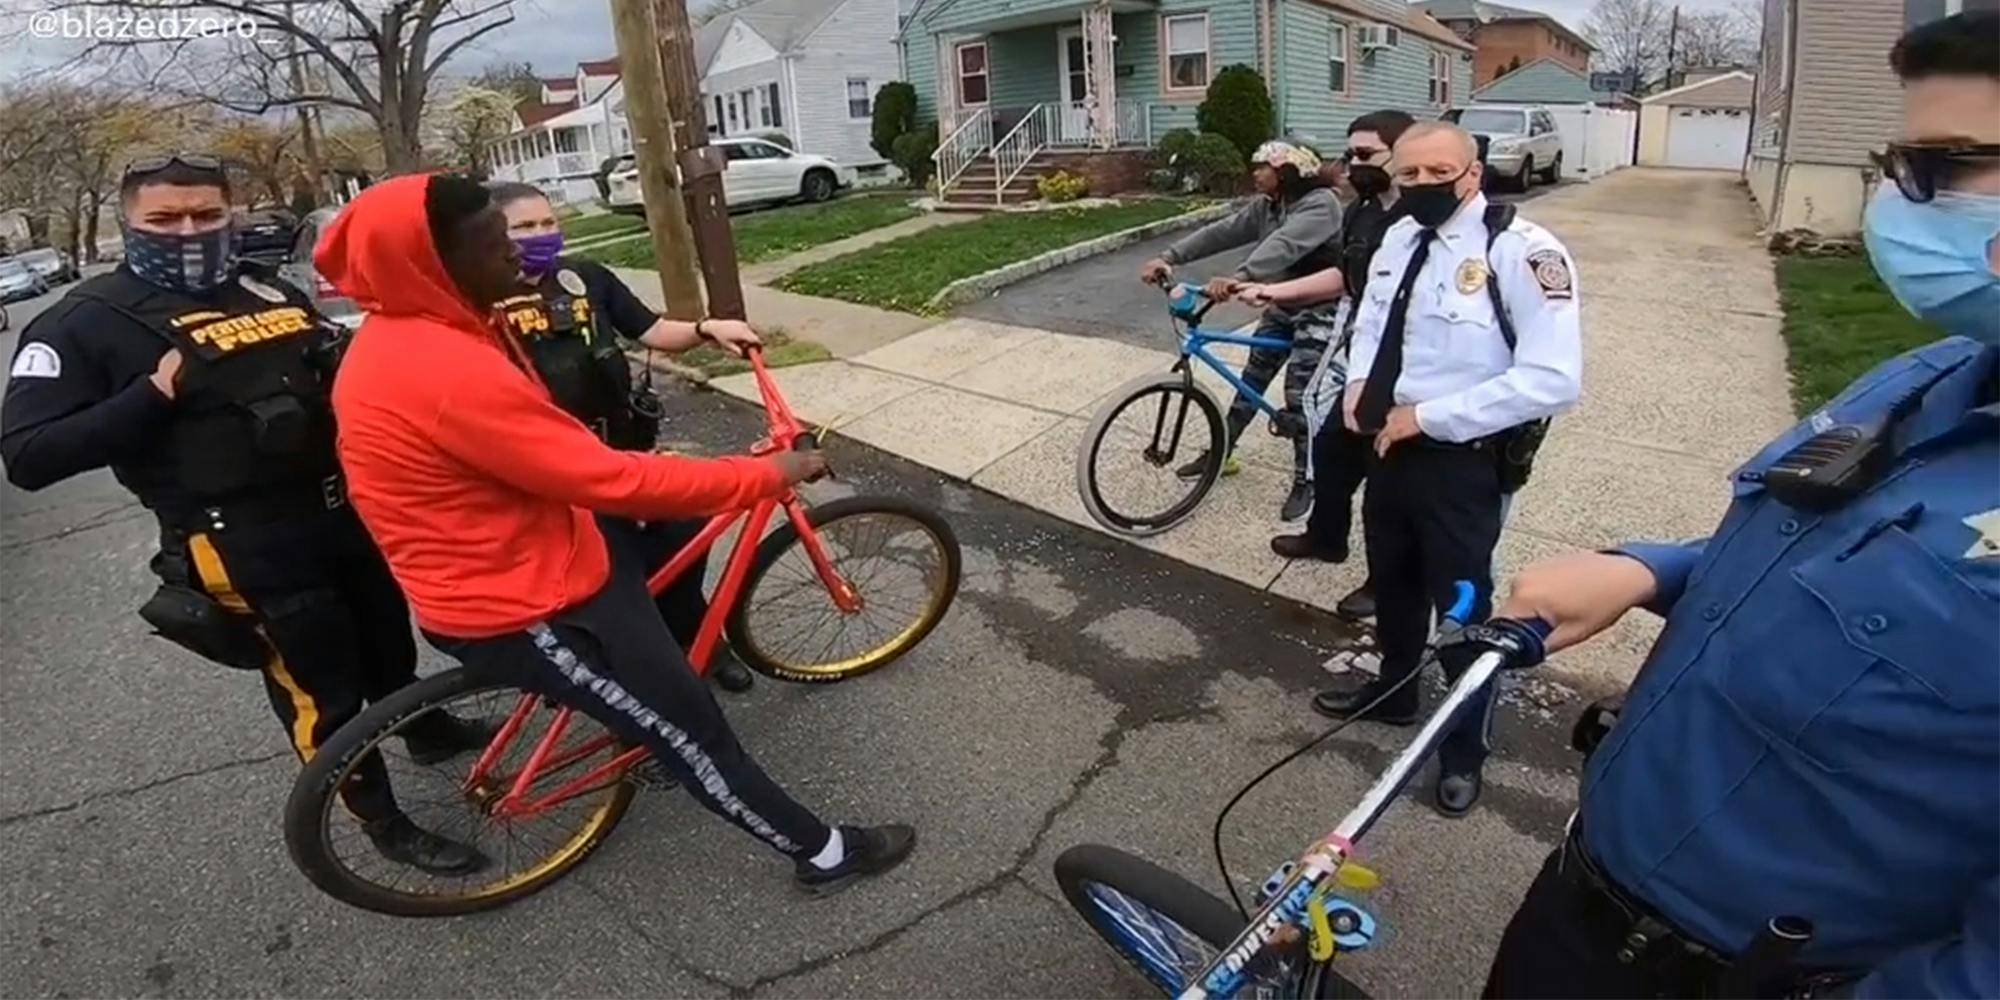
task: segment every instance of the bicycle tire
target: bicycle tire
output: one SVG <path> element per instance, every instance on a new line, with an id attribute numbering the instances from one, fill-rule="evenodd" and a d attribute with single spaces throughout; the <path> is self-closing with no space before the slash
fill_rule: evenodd
<path id="1" fill-rule="evenodd" d="M 1076 476 L 1079 497 L 1085 509 L 1098 524 L 1115 533 L 1133 537 L 1146 537 L 1167 531 L 1194 513 L 1212 492 L 1221 477 L 1227 454 L 1227 440 L 1223 411 L 1213 395 L 1183 374 L 1173 373 L 1133 379 L 1114 391 L 1111 401 L 1101 407 L 1086 431 L 1077 455 Z M 1096 461 L 1117 418 L 1126 408 L 1154 393 L 1182 396 L 1192 401 L 1209 427 L 1208 462 L 1190 493 L 1163 513 L 1150 517 L 1132 517 L 1114 511 L 1105 500 L 1096 472 Z"/>
<path id="2" fill-rule="evenodd" d="M 371 706 L 337 730 L 302 769 L 286 802 L 283 821 L 284 836 L 292 861 L 311 883 L 337 900 L 359 908 L 396 916 L 431 917 L 462 915 L 496 908 L 533 894 L 569 873 L 600 846 L 628 811 L 636 789 L 628 779 L 619 781 L 610 799 L 590 818 L 588 827 L 563 847 L 560 858 L 496 889 L 465 896 L 424 896 L 392 891 L 355 875 L 334 853 L 326 825 L 332 809 L 338 807 L 338 787 L 361 755 L 387 739 L 405 722 L 463 695 L 494 690 L 521 690 L 517 685 L 475 678 L 470 671 L 458 667 L 416 681 Z"/>
<path id="3" fill-rule="evenodd" d="M 927 637 L 940 623 L 955 599 L 962 572 L 962 547 L 948 521 L 932 508 L 904 498 L 881 496 L 856 496 L 837 499 L 808 509 L 807 520 L 818 531 L 843 519 L 867 515 L 882 515 L 914 522 L 935 544 L 942 557 L 942 578 L 931 590 L 929 601 L 918 618 L 877 648 L 830 666 L 805 667 L 787 662 L 761 645 L 749 619 L 759 585 L 800 536 L 788 519 L 759 543 L 741 593 L 726 617 L 724 627 L 736 656 L 752 669 L 771 678 L 790 682 L 833 683 L 868 674 L 895 661 Z M 860 594 L 865 603 L 869 594 Z"/>
<path id="4" fill-rule="evenodd" d="M 1244 918 L 1229 904 L 1177 874 L 1121 850 L 1101 845 L 1085 844 L 1069 848 L 1055 860 L 1054 873 L 1066 900 L 1093 930 L 1125 960 L 1168 996 L 1178 996 L 1187 986 L 1139 955 L 1125 930 L 1110 925 L 1111 917 L 1089 891 L 1092 885 L 1104 886 L 1199 938 L 1208 947 L 1204 965 L 1244 928 Z M 1326 963 L 1303 962 L 1289 989 L 1280 989 L 1280 996 L 1314 997 L 1320 1000 L 1366 1000 L 1366 993 Z M 1183 976 L 1198 973 L 1199 967 L 1185 970 Z"/>

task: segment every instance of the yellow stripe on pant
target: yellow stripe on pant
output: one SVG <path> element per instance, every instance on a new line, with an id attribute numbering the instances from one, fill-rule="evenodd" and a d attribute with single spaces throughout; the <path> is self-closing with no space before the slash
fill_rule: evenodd
<path id="1" fill-rule="evenodd" d="M 293 710 L 291 733 L 295 748 L 302 760 L 310 761 L 315 753 L 315 735 L 319 714 L 316 703 L 291 674 L 282 655 L 260 625 L 258 630 L 271 650 L 271 658 L 265 667 L 269 676 L 288 696 Z M 210 538 L 204 533 L 196 533 L 188 540 L 196 574 L 203 587 L 221 606 L 230 611 L 245 614 L 252 613 L 249 604 L 234 588 L 220 555 Z"/>

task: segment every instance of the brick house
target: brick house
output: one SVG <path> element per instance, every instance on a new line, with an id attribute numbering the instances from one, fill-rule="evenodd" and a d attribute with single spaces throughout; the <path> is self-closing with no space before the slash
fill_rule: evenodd
<path id="1" fill-rule="evenodd" d="M 1480 0 L 1430 0 L 1412 5 L 1448 27 L 1476 47 L 1473 64 L 1473 86 L 1484 86 L 1513 70 L 1546 59 L 1586 74 L 1595 47 L 1580 34 L 1550 16 L 1539 12 Z"/>

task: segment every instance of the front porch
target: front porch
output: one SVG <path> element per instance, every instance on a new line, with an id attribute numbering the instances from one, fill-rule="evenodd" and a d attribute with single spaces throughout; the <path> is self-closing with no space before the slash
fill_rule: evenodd
<path id="1" fill-rule="evenodd" d="M 1099 0 L 936 29 L 930 35 L 937 59 L 936 100 L 941 131 L 933 183 L 947 201 L 1001 204 L 1032 199 L 1035 179 L 1059 157 L 1073 161 L 1080 155 L 1149 148 L 1163 129 L 1155 120 L 1160 94 L 1156 44 L 1158 15 L 1152 4 L 1143 0 Z"/>

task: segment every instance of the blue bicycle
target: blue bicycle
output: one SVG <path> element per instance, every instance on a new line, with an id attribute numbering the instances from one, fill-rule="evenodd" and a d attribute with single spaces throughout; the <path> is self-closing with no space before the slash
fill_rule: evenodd
<path id="1" fill-rule="evenodd" d="M 1264 882 L 1251 913 L 1222 900 L 1187 879 L 1113 847 L 1091 844 L 1071 847 L 1056 859 L 1054 873 L 1067 901 L 1101 938 L 1167 995 L 1192 1000 L 1232 998 L 1360 998 L 1366 995 L 1331 966 L 1339 954 L 1366 949 L 1377 942 L 1380 929 L 1374 916 L 1350 895 L 1373 886 L 1376 876 L 1352 862 L 1356 844 L 1388 808 L 1448 732 L 1457 713 L 1501 670 L 1531 667 L 1541 662 L 1550 628 L 1546 621 L 1494 619 L 1465 630 L 1460 636 L 1477 654 L 1409 745 L 1404 748 L 1333 831 L 1310 846 L 1297 861 L 1286 863 Z M 1345 721 L 1273 765 L 1240 791 L 1231 806 L 1261 779 L 1345 728 Z M 1463 623 L 1473 603 L 1472 585 L 1460 582 L 1458 599 L 1446 618 Z M 1220 817 L 1213 842 L 1221 863 Z"/>
<path id="2" fill-rule="evenodd" d="M 1207 349 L 1212 344 L 1234 344 L 1251 348 L 1290 349 L 1290 341 L 1201 328 L 1202 319 L 1215 304 L 1199 286 L 1183 283 L 1168 288 L 1168 311 L 1179 339 L 1179 357 L 1168 373 L 1136 379 L 1120 387 L 1094 417 L 1077 456 L 1077 486 L 1084 507 L 1097 522 L 1113 532 L 1139 537 L 1161 533 L 1193 514 L 1222 476 L 1229 450 L 1224 407 L 1207 388 L 1195 382 L 1192 360 L 1207 366 L 1269 416 L 1274 435 L 1304 435 L 1304 419 L 1275 408 Z"/>

